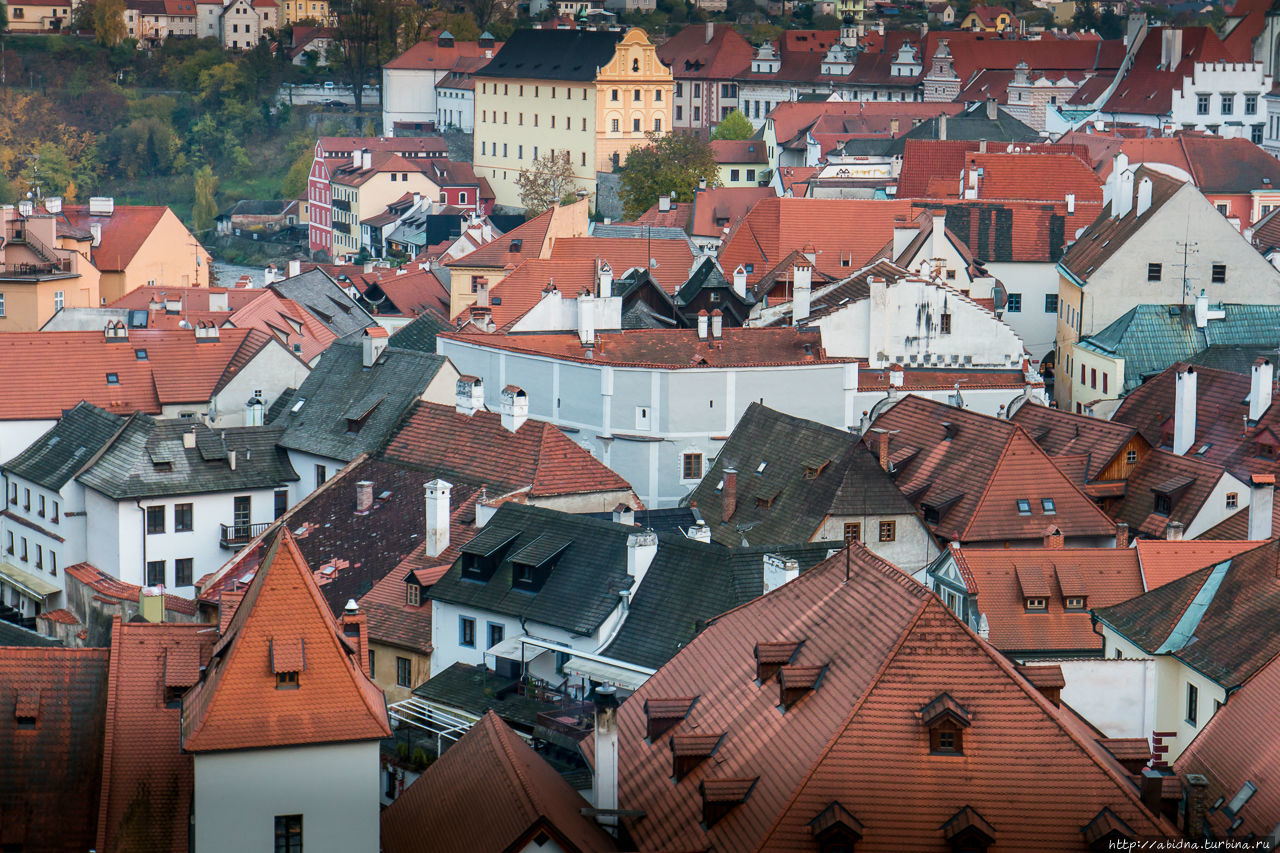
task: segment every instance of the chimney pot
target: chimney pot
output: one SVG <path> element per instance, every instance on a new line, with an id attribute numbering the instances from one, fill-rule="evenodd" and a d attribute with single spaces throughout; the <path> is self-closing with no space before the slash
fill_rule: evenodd
<path id="1" fill-rule="evenodd" d="M 723 314 L 718 308 L 712 311 L 710 318 L 710 337 L 714 339 L 718 339 L 722 338 L 723 330 Z"/>
<path id="2" fill-rule="evenodd" d="M 1165 537 L 1167 541 L 1182 541 L 1184 532 L 1184 526 L 1181 522 L 1171 521 L 1166 524 L 1166 535 Z"/>
<path id="3" fill-rule="evenodd" d="M 706 340 L 708 336 L 709 322 L 709 316 L 707 311 L 704 309 L 699 311 L 697 318 L 697 335 L 700 340 Z"/>
<path id="4" fill-rule="evenodd" d="M 1186 774 L 1183 779 L 1187 789 L 1187 806 L 1184 830 L 1188 838 L 1193 841 L 1201 841 L 1205 836 L 1206 802 L 1207 797 L 1208 779 L 1200 774 Z"/>
<path id="5" fill-rule="evenodd" d="M 1270 360 L 1259 357 L 1251 367 L 1251 387 L 1249 401 L 1249 420 L 1255 422 L 1259 421 L 1271 406 L 1274 382 L 1274 367 Z"/>
<path id="6" fill-rule="evenodd" d="M 518 431 L 527 420 L 529 407 L 527 395 L 520 387 L 512 385 L 508 385 L 503 389 L 499 406 L 502 424 L 505 430 L 513 433 Z"/>
<path id="7" fill-rule="evenodd" d="M 1064 535 L 1060 529 L 1056 526 L 1051 526 L 1044 532 L 1043 543 L 1043 547 L 1047 549 L 1060 549 L 1064 548 Z"/>

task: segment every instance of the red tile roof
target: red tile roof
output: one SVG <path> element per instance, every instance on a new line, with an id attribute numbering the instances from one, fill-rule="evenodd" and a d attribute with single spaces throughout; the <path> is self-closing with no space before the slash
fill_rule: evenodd
<path id="1" fill-rule="evenodd" d="M 745 187 L 740 188 L 712 188 L 698 192 L 692 205 L 684 205 L 692 208 L 692 219 L 688 230 L 695 237 L 720 238 L 733 229 L 758 201 L 777 195 L 770 187 Z"/>
<path id="2" fill-rule="evenodd" d="M 1083 457 L 1082 472 L 1086 480 L 1096 480 L 1132 439 L 1138 438 L 1141 443 L 1146 443 L 1132 426 L 1032 404 L 1023 404 L 1009 419 L 1024 428 L 1044 451 L 1056 459 L 1064 457 Z"/>
<path id="3" fill-rule="evenodd" d="M 529 419 L 514 434 L 503 427 L 498 413 L 483 411 L 470 416 L 458 413 L 454 407 L 419 402 L 389 441 L 381 457 L 386 460 L 423 469 L 450 482 L 462 481 L 485 485 L 496 495 L 527 488 L 531 498 L 632 490 L 629 484 L 551 424 Z"/>
<path id="4" fill-rule="evenodd" d="M 445 266 L 488 267 L 501 269 L 509 265 L 517 265 L 528 259 L 540 257 L 555 208 L 551 208 L 463 257 L 447 261 Z M 512 248 L 516 240 L 520 240 L 520 247 L 517 251 Z"/>
<path id="5" fill-rule="evenodd" d="M 877 850 L 940 849 L 939 827 L 968 805 L 997 828 L 1000 848 L 1027 850 L 1085 850 L 1081 829 L 1105 807 L 1117 813 L 1143 838 L 1175 832 L 1141 805 L 1136 788 L 996 651 L 963 627 L 941 602 L 891 565 L 857 545 L 771 593 L 717 618 L 619 708 L 620 807 L 645 811 L 646 817 L 625 824 L 639 850 L 813 850 L 813 821 L 834 803 L 862 824 L 861 844 Z M 756 682 L 756 645 L 779 640 L 803 641 L 792 663 L 827 668 L 817 687 L 782 713 L 776 681 Z M 930 754 L 928 730 L 916 712 L 944 695 L 969 716 L 961 757 Z M 697 793 L 703 782 L 757 777 L 745 802 L 706 828 Z M 713 761 L 704 762 L 673 783 L 670 735 L 726 731 Z M 686 718 L 663 736 L 648 740 L 644 708 L 650 698 L 699 697 Z M 1046 766 L 1072 780 L 1070 785 L 1043 785 Z"/>
<path id="6" fill-rule="evenodd" d="M 427 655 L 433 651 L 431 636 L 431 604 L 424 589 L 418 606 L 408 605 L 406 577 L 410 572 L 397 569 L 390 572 L 373 586 L 358 602 L 361 611 L 366 614 L 368 622 L 368 633 L 370 641 L 392 645 Z"/>
<path id="7" fill-rule="evenodd" d="M 1271 730 L 1280 701 L 1280 657 L 1269 662 L 1229 697 L 1229 701 L 1215 713 L 1175 763 L 1174 768 L 1181 777 L 1193 773 L 1202 775 L 1210 782 L 1204 796 L 1207 807 L 1221 801 L 1223 805 L 1207 813 L 1207 823 L 1216 838 L 1270 838 L 1280 817 L 1280 751 L 1273 738 L 1259 735 Z M 1244 790 L 1247 783 L 1256 789 L 1234 813 L 1226 808 Z"/>
<path id="8" fill-rule="evenodd" d="M 959 548 L 952 544 L 950 553 L 965 564 L 964 575 L 972 581 L 979 609 L 989 622 L 991 644 L 1004 653 L 1099 653 L 1103 639 L 1093 631 L 1089 609 L 1066 610 L 1065 597 L 1084 595 L 1087 608 L 1116 604 L 1145 592 L 1137 551 L 1129 548 L 1049 548 L 987 549 L 968 547 Z M 1030 567 L 1038 568 L 1045 582 L 1046 611 L 1028 612 L 1024 599 L 1032 593 L 1020 586 L 1018 571 Z"/>
<path id="9" fill-rule="evenodd" d="M 939 513 L 939 520 L 929 523 L 936 533 L 949 541 L 972 542 L 1041 539 L 1047 527 L 1056 526 L 1067 536 L 1106 536 L 1115 532 L 1113 523 L 1018 425 L 908 394 L 876 418 L 863 442 L 876 454 L 882 431 L 889 431 L 889 455 L 903 454 L 892 470 L 897 487 L 917 506 L 927 506 Z M 954 434 L 948 439 L 943 423 L 953 424 Z M 1018 502 L 1028 501 L 1029 512 L 1020 512 Z M 1052 512 L 1045 512 L 1044 500 L 1052 500 Z"/>
<path id="10" fill-rule="evenodd" d="M 1226 139 L 1220 137 L 1181 133 L 1171 138 L 1125 139 L 1121 147 L 1132 164 L 1168 164 L 1188 176 L 1203 193 L 1248 193 L 1255 190 L 1271 190 L 1280 185 L 1280 162 L 1259 146 L 1244 138 Z M 1104 176 L 1110 169 L 1103 169 Z"/>
<path id="11" fill-rule="evenodd" d="M 179 300 L 182 304 L 182 311 L 210 312 L 211 294 L 225 294 L 229 311 L 233 312 L 257 300 L 265 291 L 261 289 L 228 288 L 222 287 L 168 287 L 143 285 L 126 293 L 107 307 L 129 309 L 154 309 L 158 314 L 165 311 L 164 305 L 167 300 Z"/>
<path id="12" fill-rule="evenodd" d="M 694 208 L 693 204 L 689 203 L 672 201 L 669 210 L 664 211 L 660 210 L 660 203 L 656 203 L 634 220 L 628 223 L 617 224 L 647 225 L 657 227 L 676 227 L 688 232 Z"/>
<path id="13" fill-rule="evenodd" d="M 671 70 L 675 79 L 733 80 L 749 69 L 754 55 L 754 50 L 750 43 L 728 23 L 699 23 L 685 27 L 657 48 L 657 55 Z M 711 28 L 712 38 L 707 38 L 708 27 Z"/>
<path id="14" fill-rule="evenodd" d="M 713 140 L 710 144 L 718 164 L 767 163 L 768 159 L 764 143 L 759 140 Z"/>
<path id="15" fill-rule="evenodd" d="M 235 328 L 258 328 L 273 335 L 305 362 L 310 363 L 320 355 L 337 337 L 334 332 L 294 301 L 281 298 L 274 290 L 263 290 L 261 296 L 233 313 L 228 320 Z M 294 349 L 295 344 L 301 347 L 300 351 Z"/>
<path id="16" fill-rule="evenodd" d="M 1088 220 L 1082 222 L 1081 227 L 1096 216 L 1103 199 L 1101 181 L 1084 160 L 1072 153 L 971 153 L 967 159 L 967 166 L 983 170 L 979 181 L 978 198 L 990 200 L 1063 201 L 1068 194 L 1074 194 L 1077 207 L 1095 205 Z"/>
<path id="17" fill-rule="evenodd" d="M 1125 46 L 1122 40 L 1088 40 L 1076 38 L 1059 38 L 1048 34 L 1033 40 L 994 38 L 989 35 L 955 30 L 930 30 L 925 39 L 926 72 L 931 71 L 939 40 L 946 40 L 952 56 L 952 65 L 961 81 L 967 81 L 984 69 L 1013 69 L 1021 62 L 1027 63 L 1030 71 L 1058 71 L 1079 72 L 1119 69 L 1125 54 Z"/>
<path id="18" fill-rule="evenodd" d="M 127 341 L 107 341 L 103 332 L 56 332 L 10 333 L 0 336 L 0 363 L 6 364 L 6 381 L 0 384 L 0 420 L 58 419 L 63 411 L 83 400 L 120 415 L 138 411 L 159 415 L 164 404 L 208 402 L 249 360 L 272 341 L 270 334 L 258 329 L 221 329 L 218 341 L 197 341 L 193 330 L 130 330 Z M 148 358 L 139 360 L 136 350 L 145 350 Z M 119 382 L 108 383 L 107 376 L 114 374 Z"/>
<path id="19" fill-rule="evenodd" d="M 964 110 L 964 104 L 954 103 L 809 101 L 799 102 L 788 101 L 778 104 L 769 115 L 778 145 L 784 147 L 804 144 L 804 136 L 808 131 L 817 134 L 839 132 L 853 136 L 864 136 L 890 138 L 895 121 L 901 132 L 908 130 L 910 121 L 933 119 L 941 114 L 956 115 Z"/>
<path id="20" fill-rule="evenodd" d="M 414 317 L 427 312 L 433 312 L 444 317 L 448 316 L 450 308 L 449 292 L 432 271 L 411 265 L 389 270 L 379 270 L 374 274 L 366 274 L 352 278 L 353 283 L 373 306 L 375 314 Z M 377 291 L 381 291 L 389 303 L 383 302 Z"/>
<path id="21" fill-rule="evenodd" d="M 101 225 L 101 242 L 91 250 L 93 264 L 103 272 L 124 271 L 167 213 L 181 227 L 180 223 L 167 206 L 117 205 L 109 216 L 90 215 L 87 205 L 63 205 L 58 224 L 85 230 L 92 224 Z M 189 235 L 192 251 L 197 252 L 207 262 L 210 258 L 193 236 Z"/>
<path id="22" fill-rule="evenodd" d="M 207 624 L 124 623 L 117 616 L 112 624 L 110 679 L 107 689 L 106 728 L 96 849 L 105 853 L 141 849 L 163 853 L 181 853 L 189 849 L 189 825 L 194 786 L 193 758 L 179 749 L 180 708 L 166 697 L 166 688 L 175 688 L 179 694 L 199 681 L 198 667 L 207 661 L 218 635 Z M 149 819 L 138 820 L 139 810 L 145 810 Z"/>
<path id="23" fill-rule="evenodd" d="M 687 282 L 693 263 L 693 253 L 688 241 L 684 239 L 667 239 L 655 240 L 615 237 L 563 237 L 555 241 L 549 257 L 555 260 L 578 259 L 601 259 L 608 261 L 617 278 L 633 267 L 647 268 L 652 278 L 671 294 L 675 293 Z M 650 261 L 657 261 L 656 267 Z"/>
<path id="24" fill-rule="evenodd" d="M 219 640 L 203 679 L 184 698 L 182 713 L 182 750 L 195 752 L 379 739 L 390 735 L 384 697 L 367 676 L 340 632 L 289 530 L 278 532 L 228 627 Z M 270 665 L 273 643 L 305 645 L 305 666 L 298 674 L 298 689 L 278 690 Z"/>
<path id="25" fill-rule="evenodd" d="M 26 851 L 82 851 L 92 849 L 98 820 L 98 792 L 102 768 L 105 694 L 108 676 L 108 651 L 104 649 L 70 649 L 58 647 L 0 647 L 0 743 L 4 744 L 3 770 L 0 774 L 0 844 Z M 17 711 L 35 716 L 34 728 L 20 728 Z"/>
<path id="26" fill-rule="evenodd" d="M 1188 528 L 1196 518 L 1220 480 L 1228 472 L 1223 467 L 1192 455 L 1179 456 L 1162 449 L 1155 449 L 1145 455 L 1127 477 L 1125 497 L 1112 511 L 1115 518 L 1128 524 L 1132 532 L 1155 538 L 1164 538 L 1168 523 L 1176 521 Z M 1156 513 L 1154 507 L 1155 493 L 1174 481 L 1181 484 L 1171 496 L 1172 506 L 1169 514 Z"/>
<path id="27" fill-rule="evenodd" d="M 139 603 L 142 587 L 122 581 L 103 572 L 89 563 L 83 562 L 67 566 L 64 573 L 91 588 L 96 596 L 121 601 Z M 193 616 L 197 613 L 195 602 L 182 597 L 165 593 L 164 598 L 164 607 L 167 612 Z"/>
<path id="28" fill-rule="evenodd" d="M 1260 542 L 1235 540 L 1207 541 L 1203 539 L 1171 541 L 1152 539 L 1138 539 L 1135 545 L 1142 572 L 1145 589 L 1149 591 L 1165 585 L 1200 570 L 1209 565 L 1215 564 L 1257 547 Z"/>
<path id="29" fill-rule="evenodd" d="M 721 340 L 714 343 L 698 339 L 695 329 L 641 330 L 597 333 L 595 345 L 588 356 L 575 333 L 499 334 L 481 335 L 461 333 L 447 333 L 439 336 L 460 342 L 575 361 L 667 369 L 758 366 L 849 362 L 854 359 L 826 357 L 819 335 L 793 328 L 726 328 Z"/>
<path id="30" fill-rule="evenodd" d="M 533 258 L 523 262 L 498 283 L 489 288 L 487 314 L 492 320 L 496 329 L 505 330 L 522 317 L 541 300 L 544 291 L 551 283 L 566 298 L 573 299 L 584 288 L 595 289 L 597 277 L 595 260 L 585 258 L 570 258 L 548 259 Z M 464 323 L 484 313 L 475 304 L 462 311 L 456 319 Z M 625 241 L 639 243 L 642 252 L 645 241 Z"/>
<path id="31" fill-rule="evenodd" d="M 494 851 L 527 849 L 539 834 L 548 835 L 558 849 L 571 853 L 600 853 L 616 849 L 613 840 L 594 819 L 581 813 L 589 804 L 539 755 L 490 710 L 381 815 L 381 840 L 383 853 L 416 853 L 425 849 Z"/>
<path id="32" fill-rule="evenodd" d="M 725 240 L 719 259 L 723 270 L 732 271 L 740 264 L 753 265 L 746 278 L 752 285 L 794 249 L 810 244 L 817 250 L 815 269 L 835 278 L 841 278 L 870 262 L 892 241 L 895 217 L 911 215 L 910 202 L 901 201 L 847 199 L 764 198 L 755 205 Z"/>
<path id="33" fill-rule="evenodd" d="M 400 55 L 386 63 L 383 67 L 388 69 L 425 70 L 447 71 L 453 69 L 466 60 L 473 59 L 491 59 L 501 48 L 504 42 L 497 42 L 489 46 L 483 47 L 478 42 L 453 40 L 451 44 L 442 47 L 437 37 L 433 36 L 414 45 Z"/>

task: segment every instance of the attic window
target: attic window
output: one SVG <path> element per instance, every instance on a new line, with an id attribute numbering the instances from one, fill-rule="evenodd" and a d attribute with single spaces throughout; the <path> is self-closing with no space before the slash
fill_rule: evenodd
<path id="1" fill-rule="evenodd" d="M 798 666 L 782 666 L 779 670 L 779 688 L 780 706 L 784 711 L 788 710 L 819 686 L 826 669 L 825 665 L 812 665 Z"/>
<path id="2" fill-rule="evenodd" d="M 975 809 L 966 805 L 942 825 L 944 837 L 952 851 L 960 851 L 980 853 L 996 843 L 995 830 Z"/>
<path id="3" fill-rule="evenodd" d="M 407 597 L 406 602 L 408 606 L 420 606 L 421 602 L 421 585 L 415 582 L 409 582 L 407 585 Z"/>
<path id="4" fill-rule="evenodd" d="M 522 251 L 522 238 L 511 239 L 509 252 L 516 253 Z"/>
<path id="5" fill-rule="evenodd" d="M 1056 514 L 1056 506 L 1053 498 L 1041 498 L 1042 509 L 1045 514 Z"/>
<path id="6" fill-rule="evenodd" d="M 39 689 L 21 689 L 17 693 L 14 712 L 17 729 L 35 729 L 39 713 L 41 696 Z"/>
<path id="7" fill-rule="evenodd" d="M 697 697 L 665 698 L 646 699 L 644 706 L 647 724 L 646 737 L 652 742 L 687 718 L 689 712 L 696 701 Z"/>
<path id="8" fill-rule="evenodd" d="M 279 690 L 290 689 L 298 689 L 299 685 L 298 672 L 296 671 L 276 672 L 277 682 L 275 688 Z"/>
<path id="9" fill-rule="evenodd" d="M 671 737 L 669 743 L 672 755 L 672 774 L 677 782 L 689 775 L 700 764 L 715 753 L 723 739 L 724 732 L 704 734 L 676 734 Z"/>
<path id="10" fill-rule="evenodd" d="M 140 361 L 144 361 L 148 360 L 148 354 L 146 349 L 135 349 L 135 356 L 136 360 Z"/>
<path id="11" fill-rule="evenodd" d="M 119 385 L 119 378 L 117 373 L 106 373 L 106 380 L 107 384 L 112 385 Z"/>
<path id="12" fill-rule="evenodd" d="M 756 469 L 756 473 L 759 474 L 763 473 L 767 465 L 767 461 L 762 461 Z"/>
<path id="13" fill-rule="evenodd" d="M 709 828 L 729 813 L 733 808 L 747 800 L 759 777 L 745 778 L 706 780 L 699 785 L 703 803 L 703 826 Z"/>
<path id="14" fill-rule="evenodd" d="M 783 666 L 791 663 L 802 644 L 800 641 L 758 642 L 753 651 L 756 662 L 756 680 L 761 684 L 765 683 Z"/>
<path id="15" fill-rule="evenodd" d="M 1029 499 L 1017 499 L 1017 507 L 1019 515 L 1031 515 L 1031 505 Z"/>
<path id="16" fill-rule="evenodd" d="M 1235 816 L 1240 811 L 1253 795 L 1257 789 L 1253 783 L 1246 781 L 1241 788 L 1231 800 L 1224 806 L 1224 811 L 1231 816 Z"/>
<path id="17" fill-rule="evenodd" d="M 833 801 L 809 823 L 810 829 L 819 847 L 820 853 L 845 853 L 854 849 L 854 845 L 860 840 L 864 833 L 863 824 L 838 802 Z"/>
<path id="18" fill-rule="evenodd" d="M 809 464 L 805 466 L 805 479 L 810 480 L 816 479 L 830 464 L 830 460 L 825 460 L 817 464 Z"/>
<path id="19" fill-rule="evenodd" d="M 1158 493 L 1154 495 L 1153 513 L 1168 517 L 1171 513 L 1172 505 L 1172 500 L 1171 496 L 1167 494 Z"/>
<path id="20" fill-rule="evenodd" d="M 1066 597 L 1064 605 L 1066 610 L 1082 610 L 1085 608 L 1086 598 L 1081 596 Z"/>
<path id="21" fill-rule="evenodd" d="M 948 755 L 963 754 L 963 731 L 971 725 L 972 715 L 948 693 L 943 692 L 920 710 L 921 721 L 929 729 L 930 747 L 931 754 Z"/>
<path id="22" fill-rule="evenodd" d="M 769 508 L 777 498 L 780 493 L 780 491 L 769 496 L 756 496 L 756 508 Z"/>

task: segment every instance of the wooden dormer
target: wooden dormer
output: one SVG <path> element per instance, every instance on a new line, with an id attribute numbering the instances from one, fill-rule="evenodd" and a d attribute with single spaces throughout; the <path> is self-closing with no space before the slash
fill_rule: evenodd
<path id="1" fill-rule="evenodd" d="M 697 766 L 715 753 L 723 739 L 724 732 L 704 734 L 674 734 L 669 741 L 672 754 L 672 774 L 677 782 L 689 775 Z"/>
<path id="2" fill-rule="evenodd" d="M 921 721 L 929 731 L 930 753 L 938 755 L 963 755 L 963 731 L 971 726 L 972 715 L 948 693 L 943 692 L 920 710 Z"/>
<path id="3" fill-rule="evenodd" d="M 778 671 L 779 693 L 779 703 L 785 712 L 810 693 L 817 688 L 826 669 L 826 665 L 784 665 Z"/>
<path id="4" fill-rule="evenodd" d="M 856 817 L 837 801 L 832 801 L 808 824 L 821 853 L 837 853 L 837 851 L 853 851 L 857 842 L 861 840 L 864 833 L 864 827 Z"/>

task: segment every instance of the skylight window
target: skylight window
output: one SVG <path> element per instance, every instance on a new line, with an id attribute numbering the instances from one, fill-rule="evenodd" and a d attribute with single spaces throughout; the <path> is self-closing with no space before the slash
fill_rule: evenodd
<path id="1" fill-rule="evenodd" d="M 148 353 L 146 349 L 141 348 L 139 349 L 135 349 L 135 354 L 136 360 L 141 361 L 148 361 Z"/>
<path id="2" fill-rule="evenodd" d="M 756 473 L 763 473 L 767 465 L 767 461 L 762 461 L 756 469 Z"/>
<path id="3" fill-rule="evenodd" d="M 1020 515 L 1031 515 L 1031 505 L 1029 499 L 1017 499 L 1017 508 Z"/>
<path id="4" fill-rule="evenodd" d="M 119 378 L 117 373 L 106 373 L 106 380 L 107 384 L 114 385 L 119 385 Z"/>
<path id="5" fill-rule="evenodd" d="M 1257 790 L 1253 783 L 1246 781 L 1241 788 L 1226 806 L 1225 811 L 1232 815 L 1237 814 L 1249 800 Z"/>
<path id="6" fill-rule="evenodd" d="M 306 398 L 300 398 L 291 408 L 291 413 L 297 413 L 302 408 L 306 401 Z"/>
<path id="7" fill-rule="evenodd" d="M 1056 514 L 1056 506 L 1053 498 L 1042 498 L 1041 501 L 1043 512 L 1046 514 Z"/>

